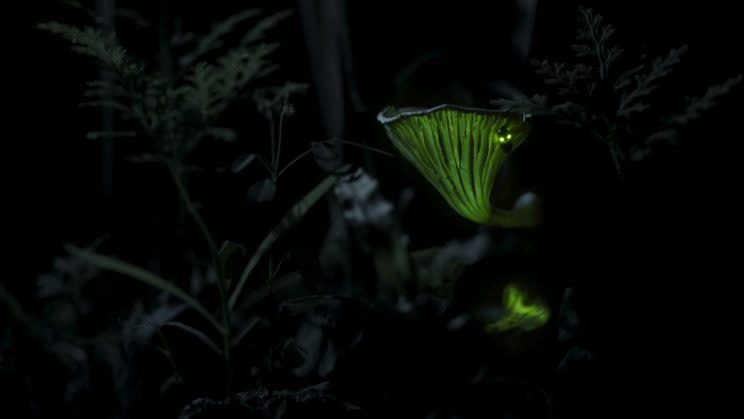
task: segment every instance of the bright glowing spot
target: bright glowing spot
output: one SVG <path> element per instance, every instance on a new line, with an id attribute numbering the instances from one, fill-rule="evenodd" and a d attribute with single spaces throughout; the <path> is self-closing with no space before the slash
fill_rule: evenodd
<path id="1" fill-rule="evenodd" d="M 499 137 L 499 142 L 504 143 L 506 142 L 506 138 L 502 136 L 503 137 Z"/>
<path id="2" fill-rule="evenodd" d="M 512 137 L 511 133 L 510 135 L 509 133 L 507 136 L 507 139 L 511 139 Z"/>
<path id="3" fill-rule="evenodd" d="M 540 303 L 527 304 L 525 295 L 516 287 L 511 285 L 506 287 L 504 291 L 503 302 L 506 313 L 503 318 L 486 326 L 486 332 L 501 332 L 516 328 L 519 328 L 525 331 L 530 331 L 542 326 L 547 322 L 550 316 L 549 309 Z"/>

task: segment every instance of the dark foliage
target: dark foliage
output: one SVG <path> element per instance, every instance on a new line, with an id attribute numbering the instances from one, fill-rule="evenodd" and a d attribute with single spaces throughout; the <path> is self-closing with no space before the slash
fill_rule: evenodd
<path id="1" fill-rule="evenodd" d="M 554 93 L 495 100 L 491 103 L 507 110 L 517 109 L 530 114 L 546 115 L 585 131 L 589 135 L 607 146 L 618 174 L 622 175 L 629 164 L 643 160 L 657 143 L 677 146 L 681 130 L 691 122 L 703 116 L 703 111 L 712 109 L 717 101 L 742 82 L 742 74 L 737 75 L 719 84 L 710 86 L 702 96 L 687 98 L 687 104 L 680 110 L 663 110 L 654 105 L 653 97 L 680 62 L 688 47 L 684 46 L 672 49 L 665 55 L 649 61 L 645 59 L 640 63 L 625 58 L 629 54 L 614 41 L 615 27 L 604 22 L 604 18 L 591 9 L 581 8 L 576 43 L 572 45 L 575 56 L 572 62 L 553 62 L 546 60 L 532 60 L 533 65 L 547 87 L 553 88 Z"/>
<path id="2" fill-rule="evenodd" d="M 23 290 L 0 282 L 0 411 L 36 417 L 322 418 L 563 418 L 615 416 L 643 405 L 633 398 L 647 389 L 656 400 L 659 385 L 653 378 L 669 355 L 659 345 L 680 314 L 656 314 L 648 306 L 661 304 L 649 277 L 673 277 L 686 266 L 685 242 L 678 233 L 688 222 L 678 203 L 666 204 L 649 167 L 674 168 L 674 154 L 689 150 L 689 134 L 739 87 L 741 74 L 707 87 L 684 82 L 686 101 L 660 95 L 675 78 L 689 48 L 682 46 L 650 60 L 620 46 L 613 26 L 594 10 L 582 7 L 572 55 L 564 61 L 533 60 L 532 67 L 543 85 L 530 86 L 534 96 L 523 95 L 509 80 L 494 83 L 513 96 L 491 102 L 496 106 L 532 114 L 535 128 L 524 147 L 513 152 L 496 183 L 494 202 L 511 205 L 520 197 L 540 195 L 546 222 L 537 229 L 498 230 L 472 224 L 457 217 L 387 143 L 364 104 L 386 101 L 473 100 L 491 95 L 484 83 L 464 79 L 492 68 L 473 58 L 472 67 L 460 64 L 480 53 L 483 45 L 435 37 L 445 51 L 424 51 L 414 60 L 408 43 L 379 49 L 406 57 L 393 81 L 417 79 L 396 91 L 364 92 L 364 77 L 352 78 L 349 34 L 334 14 L 317 16 L 311 44 L 322 39 L 332 54 L 308 59 L 315 67 L 334 62 L 343 69 L 311 77 L 302 65 L 285 64 L 308 51 L 287 50 L 283 42 L 304 36 L 292 31 L 296 11 L 247 9 L 193 33 L 162 9 L 153 23 L 140 10 L 116 8 L 108 12 L 126 27 L 113 34 L 101 14 L 69 1 L 86 26 L 51 21 L 35 25 L 52 50 L 62 39 L 87 61 L 82 108 L 94 116 L 85 121 L 89 148 L 114 145 L 128 188 L 122 188 L 117 221 L 93 235 L 87 230 L 54 249 L 52 266 L 32 283 L 33 296 L 22 297 Z M 318 134 L 323 109 L 314 112 L 306 97 L 324 93 L 303 81 L 327 81 L 338 77 L 352 109 L 347 138 Z M 550 313 L 546 323 L 515 322 L 511 327 L 494 327 L 518 309 L 505 296 L 510 288 L 520 291 L 520 304 L 538 304 Z M 494 54 L 501 68 L 491 77 L 504 78 L 518 72 L 519 60 Z M 396 3 L 407 34 L 423 12 Z M 470 10 L 452 32 L 472 30 Z M 343 2 L 327 1 L 318 10 L 337 12 Z M 161 43 L 137 42 L 137 34 L 154 35 Z M 499 19 L 497 36 L 507 38 L 506 19 Z M 696 305 L 680 298 L 685 311 Z M 693 340 L 685 328 L 684 346 Z"/>

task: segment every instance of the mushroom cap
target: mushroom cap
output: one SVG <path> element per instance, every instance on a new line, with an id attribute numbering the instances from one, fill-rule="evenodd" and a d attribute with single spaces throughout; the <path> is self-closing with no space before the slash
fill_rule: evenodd
<path id="1" fill-rule="evenodd" d="M 412 163 L 440 193 L 454 210 L 464 217 L 478 223 L 492 224 L 494 210 L 491 203 L 491 193 L 498 173 L 508 155 L 524 141 L 529 131 L 529 124 L 525 114 L 443 104 L 432 108 L 399 108 L 387 107 L 378 114 L 378 119 L 385 127 L 387 133 L 394 145 L 408 161 Z"/>

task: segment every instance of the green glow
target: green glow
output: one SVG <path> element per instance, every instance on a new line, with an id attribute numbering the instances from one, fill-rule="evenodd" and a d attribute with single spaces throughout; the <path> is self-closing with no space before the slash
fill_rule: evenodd
<path id="1" fill-rule="evenodd" d="M 491 194 L 497 176 L 508 155 L 526 139 L 530 127 L 524 115 L 483 109 L 467 108 L 450 105 L 441 105 L 431 109 L 411 108 L 398 110 L 389 106 L 380 113 L 377 118 L 385 127 L 388 135 L 395 146 L 407 160 L 413 164 L 440 193 L 454 210 L 464 217 L 477 223 L 499 225 L 504 227 L 531 226 L 538 223 L 534 214 L 528 215 L 491 207 Z"/>
<path id="2" fill-rule="evenodd" d="M 505 288 L 504 293 L 503 302 L 506 315 L 498 321 L 490 324 L 486 326 L 486 332 L 501 332 L 517 328 L 519 328 L 525 331 L 530 331 L 542 326 L 547 322 L 550 316 L 549 309 L 540 303 L 529 304 L 525 303 L 526 297 L 517 287 L 510 285 Z"/>

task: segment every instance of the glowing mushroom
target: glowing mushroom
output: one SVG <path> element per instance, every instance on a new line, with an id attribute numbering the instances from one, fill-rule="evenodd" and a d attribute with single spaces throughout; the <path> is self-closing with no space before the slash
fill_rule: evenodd
<path id="1" fill-rule="evenodd" d="M 519 329 L 523 331 L 530 331 L 545 325 L 549 319 L 550 315 L 549 309 L 544 305 L 538 301 L 531 303 L 527 303 L 527 297 L 520 289 L 513 285 L 510 285 L 505 288 L 503 296 L 503 307 L 504 315 L 500 320 L 491 323 L 486 326 L 486 332 L 502 332 L 514 329 Z"/>
<path id="2" fill-rule="evenodd" d="M 395 109 L 389 106 L 379 113 L 378 120 L 383 124 L 390 139 L 403 156 L 417 168 L 440 193 L 454 210 L 464 217 L 478 223 L 508 227 L 526 227 L 538 224 L 540 216 L 531 203 L 527 208 L 516 206 L 511 210 L 493 208 L 491 201 L 491 194 L 497 176 L 508 155 L 524 141 L 529 131 L 526 115 L 484 109 L 470 108 L 451 105 L 441 105 L 430 109 L 416 108 Z"/>

